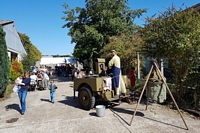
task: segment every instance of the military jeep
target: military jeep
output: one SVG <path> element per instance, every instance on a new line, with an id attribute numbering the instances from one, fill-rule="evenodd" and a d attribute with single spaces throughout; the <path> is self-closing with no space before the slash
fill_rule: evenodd
<path id="1" fill-rule="evenodd" d="M 120 99 L 114 97 L 115 93 L 115 90 L 113 89 L 105 89 L 106 85 L 105 80 L 105 78 L 109 78 L 110 76 L 103 75 L 101 74 L 103 69 L 102 69 L 105 64 L 105 59 L 100 59 L 99 57 L 96 62 L 96 74 L 84 76 L 83 78 L 75 78 L 74 81 L 74 99 L 75 97 L 75 92 L 78 91 L 78 100 L 81 107 L 81 108 L 85 110 L 89 110 L 93 108 L 97 100 L 101 100 L 110 102 L 114 101 L 118 101 Z M 125 85 L 127 84 L 127 76 L 123 75 L 122 75 Z M 129 92 L 128 90 L 127 88 L 127 92 Z"/>

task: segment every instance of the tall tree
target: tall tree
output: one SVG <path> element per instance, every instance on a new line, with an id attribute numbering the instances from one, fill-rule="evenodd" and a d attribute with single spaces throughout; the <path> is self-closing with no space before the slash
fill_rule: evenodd
<path id="1" fill-rule="evenodd" d="M 36 61 L 39 61 L 40 60 L 42 56 L 41 52 L 37 49 L 37 47 L 32 44 L 28 36 L 25 34 L 19 33 L 21 34 L 19 34 L 22 41 L 24 45 L 25 49 L 27 53 L 27 55 L 23 58 L 22 63 L 25 71 L 28 71 L 30 67 L 30 66 L 34 66 Z"/>
<path id="2" fill-rule="evenodd" d="M 133 27 L 133 20 L 137 17 L 139 17 L 142 13 L 146 12 L 146 9 L 131 10 L 127 5 L 128 4 L 128 0 L 87 0 L 85 1 L 86 3 L 85 8 L 76 7 L 75 9 L 70 9 L 67 4 L 63 5 L 66 10 L 67 11 L 64 11 L 65 16 L 61 19 L 64 19 L 67 23 L 62 27 L 65 28 L 65 27 L 70 28 L 70 29 L 68 33 L 72 38 L 71 42 L 76 44 L 74 50 L 73 55 L 80 61 L 82 61 L 86 59 L 89 59 L 90 64 L 92 64 L 92 60 L 97 57 L 99 57 L 100 53 L 99 52 L 109 40 L 109 37 L 118 35 L 118 34 L 122 32 L 127 34 L 131 34 Z"/>
<path id="3" fill-rule="evenodd" d="M 7 47 L 5 39 L 5 32 L 4 32 L 2 27 L 0 24 L 0 97 L 4 95 L 3 94 L 5 91 L 8 84 L 9 78 L 9 60 L 7 51 Z"/>
<path id="4" fill-rule="evenodd" d="M 160 13 L 158 17 L 156 18 L 151 17 L 147 18 L 147 22 L 143 32 L 146 43 L 145 47 L 148 49 L 147 55 L 152 57 L 159 58 L 167 58 L 174 71 L 175 81 L 177 92 L 177 96 L 181 96 L 183 90 L 184 82 L 187 78 L 188 73 L 196 64 L 199 60 L 200 54 L 200 13 L 193 9 L 188 9 L 184 10 L 181 8 L 177 9 L 173 6 L 167 9 L 164 13 Z"/>
<path id="5" fill-rule="evenodd" d="M 140 34 L 138 33 L 134 33 L 133 31 L 132 37 L 129 37 L 124 34 L 119 35 L 121 36 L 116 36 L 110 37 L 110 39 L 109 43 L 105 45 L 103 49 L 101 51 L 101 57 L 105 58 L 108 61 L 111 57 L 111 53 L 110 51 L 114 49 L 115 50 L 117 51 L 117 55 L 120 57 L 121 61 L 121 65 L 123 69 L 123 73 L 127 74 L 130 69 L 132 66 L 136 66 L 138 62 L 137 63 L 137 59 L 136 55 L 138 51 L 140 51 L 142 44 L 144 43 L 142 38 Z"/>

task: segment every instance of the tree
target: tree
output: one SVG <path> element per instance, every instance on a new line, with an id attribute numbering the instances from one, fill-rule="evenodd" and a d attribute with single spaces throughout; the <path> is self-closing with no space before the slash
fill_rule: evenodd
<path id="1" fill-rule="evenodd" d="M 41 52 L 37 49 L 37 47 L 32 44 L 28 36 L 25 34 L 19 33 L 21 34 L 19 34 L 22 41 L 24 45 L 25 49 L 27 53 L 28 54 L 24 57 L 23 58 L 22 63 L 24 67 L 25 72 L 26 71 L 30 70 L 30 66 L 34 66 L 37 60 L 38 61 L 40 60 L 42 56 Z"/>
<path id="2" fill-rule="evenodd" d="M 7 47 L 5 39 L 5 32 L 4 32 L 2 27 L 0 24 L 0 97 L 4 95 L 3 94 L 5 91 L 9 81 L 9 60 L 7 51 Z"/>
<path id="3" fill-rule="evenodd" d="M 188 9 L 184 10 L 181 8 L 177 10 L 173 5 L 172 8 L 168 8 L 164 13 L 160 13 L 158 17 L 156 18 L 151 17 L 147 19 L 145 27 L 143 33 L 146 43 L 145 47 L 147 51 L 147 55 L 156 58 L 167 58 L 169 63 L 172 67 L 174 72 L 176 89 L 178 98 L 181 96 L 184 90 L 183 87 L 186 80 L 189 72 L 196 64 L 199 60 L 200 54 L 200 14 L 194 9 Z"/>
<path id="4" fill-rule="evenodd" d="M 142 13 L 146 12 L 146 9 L 131 10 L 127 5 L 129 0 L 86 0 L 85 8 L 76 7 L 75 9 L 70 9 L 67 4 L 62 5 L 67 10 L 63 13 L 67 15 L 62 18 L 67 22 L 63 27 L 64 29 L 65 27 L 70 28 L 68 33 L 72 38 L 71 42 L 76 44 L 74 49 L 73 56 L 80 61 L 87 59 L 89 60 L 90 66 L 94 63 L 91 62 L 96 58 L 100 56 L 100 51 L 104 46 L 104 45 L 108 43 L 110 37 L 118 35 L 120 33 L 125 33 L 129 36 L 131 34 L 134 26 L 133 21 L 136 17 L 142 16 Z"/>
<path id="5" fill-rule="evenodd" d="M 117 55 L 119 56 L 121 61 L 121 65 L 123 69 L 123 73 L 127 74 L 130 69 L 132 66 L 136 66 L 138 62 L 137 61 L 136 53 L 141 49 L 142 43 L 144 43 L 140 34 L 136 33 L 133 32 L 132 37 L 128 37 L 124 34 L 119 35 L 121 36 L 116 36 L 110 37 L 110 39 L 109 43 L 105 45 L 103 49 L 101 51 L 101 57 L 105 58 L 108 61 L 111 57 L 111 53 L 110 51 L 114 49 L 115 50 L 117 51 Z"/>

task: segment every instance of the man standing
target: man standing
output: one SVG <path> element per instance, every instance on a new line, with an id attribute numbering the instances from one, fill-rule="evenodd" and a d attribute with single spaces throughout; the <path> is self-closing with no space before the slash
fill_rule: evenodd
<path id="1" fill-rule="evenodd" d="M 42 78 L 41 76 L 42 80 L 42 86 L 45 90 L 47 86 L 48 88 L 49 82 L 49 76 L 44 72 L 46 71 L 42 71 Z"/>
<path id="2" fill-rule="evenodd" d="M 112 50 L 111 53 L 113 57 L 112 58 L 109 62 L 108 64 L 110 69 L 112 69 L 113 76 L 112 79 L 112 83 L 115 88 L 116 94 L 114 97 L 119 98 L 120 93 L 124 93 L 125 94 L 126 92 L 125 85 L 124 83 L 121 75 L 120 60 L 119 56 L 117 55 L 115 50 Z"/>

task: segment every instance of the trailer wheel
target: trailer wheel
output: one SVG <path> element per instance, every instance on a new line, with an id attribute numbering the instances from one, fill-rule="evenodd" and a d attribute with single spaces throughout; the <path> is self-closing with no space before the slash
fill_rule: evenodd
<path id="1" fill-rule="evenodd" d="M 79 104 L 80 104 L 82 109 L 87 110 L 89 110 L 93 108 L 95 103 L 95 98 L 96 97 L 92 96 L 91 92 L 88 88 L 84 87 L 80 88 L 78 95 Z"/>

